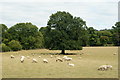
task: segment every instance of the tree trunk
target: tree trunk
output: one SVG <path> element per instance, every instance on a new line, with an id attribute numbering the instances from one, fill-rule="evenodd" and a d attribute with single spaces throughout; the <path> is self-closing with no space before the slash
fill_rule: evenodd
<path id="1" fill-rule="evenodd" d="M 65 50 L 63 50 L 62 49 L 61 54 L 64 54 L 65 56 Z"/>

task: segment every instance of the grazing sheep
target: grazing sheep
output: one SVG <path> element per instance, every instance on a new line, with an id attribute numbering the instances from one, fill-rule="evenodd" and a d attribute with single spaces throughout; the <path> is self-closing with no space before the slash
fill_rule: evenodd
<path id="1" fill-rule="evenodd" d="M 22 64 L 24 62 L 24 58 L 26 57 L 23 56 L 22 55 L 20 60 Z"/>
<path id="2" fill-rule="evenodd" d="M 69 66 L 74 67 L 75 65 L 71 63 L 67 63 Z"/>
<path id="3" fill-rule="evenodd" d="M 48 60 L 47 59 L 43 59 L 44 64 L 45 63 L 48 63 Z"/>
<path id="4" fill-rule="evenodd" d="M 57 57 L 59 58 L 56 59 L 56 63 L 57 61 L 62 62 L 63 62 L 62 58 Z"/>
<path id="5" fill-rule="evenodd" d="M 15 58 L 15 56 L 11 55 L 11 58 Z"/>
<path id="6" fill-rule="evenodd" d="M 34 57 L 32 63 L 37 63 L 38 62 Z"/>

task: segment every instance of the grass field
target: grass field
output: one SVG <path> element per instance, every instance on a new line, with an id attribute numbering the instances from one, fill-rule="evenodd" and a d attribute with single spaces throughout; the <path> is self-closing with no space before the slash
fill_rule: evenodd
<path id="1" fill-rule="evenodd" d="M 73 60 L 69 62 L 75 64 L 75 66 L 73 67 L 67 65 L 68 62 L 57 62 L 54 60 L 56 60 L 55 56 L 59 56 L 59 55 L 54 55 L 54 57 L 52 58 L 50 58 L 50 55 L 44 55 L 42 54 L 51 53 L 60 53 L 60 51 L 58 50 L 48 50 L 44 49 L 34 50 L 24 50 L 16 52 L 8 52 L 2 53 L 2 77 L 5 78 L 118 78 L 118 54 L 117 55 L 113 55 L 113 53 L 118 53 L 118 49 L 117 47 L 84 47 L 83 50 L 73 50 L 71 51 L 69 50 L 65 52 L 70 53 L 78 53 L 78 55 L 66 55 L 73 58 Z M 113 66 L 113 70 L 102 71 L 98 71 L 97 69 L 100 65 L 104 65 L 102 64 L 109 64 Z M 21 55 L 26 56 L 30 55 L 30 59 L 25 59 L 25 61 L 24 63 L 20 63 L 20 56 L 23 56 Z M 32 63 L 32 58 L 36 58 L 38 61 L 38 63 Z M 42 60 L 44 58 L 48 59 L 49 63 L 45 64 Z M 13 60 L 12 58 L 11 60 L 10 55 L 14 55 L 15 57 Z M 84 53 L 83 55 L 79 55 L 80 53 Z M 35 54 L 33 57 L 32 53 L 36 53 Z M 38 57 L 40 54 L 41 58 Z M 63 57 L 63 55 L 60 55 L 61 56 L 59 57 Z M 78 57 L 82 57 L 81 59 Z"/>

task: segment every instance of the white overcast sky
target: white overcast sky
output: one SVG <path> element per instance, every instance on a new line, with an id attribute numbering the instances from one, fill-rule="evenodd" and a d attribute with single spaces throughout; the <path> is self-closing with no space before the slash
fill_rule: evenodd
<path id="1" fill-rule="evenodd" d="M 47 21 L 49 20 L 49 16 L 53 13 L 56 13 L 58 11 L 65 11 L 71 13 L 73 16 L 80 17 L 85 21 L 88 27 L 94 27 L 94 28 L 99 30 L 100 29 L 106 29 L 104 28 L 110 29 L 118 20 L 118 1 L 120 0 L 0 0 L 0 23 L 6 24 L 9 28 L 17 23 L 26 22 L 30 22 L 37 26 L 38 28 L 43 27 L 47 25 Z"/>

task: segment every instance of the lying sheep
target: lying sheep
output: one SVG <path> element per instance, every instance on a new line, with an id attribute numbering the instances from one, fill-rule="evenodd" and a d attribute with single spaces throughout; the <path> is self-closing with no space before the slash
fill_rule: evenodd
<path id="1" fill-rule="evenodd" d="M 24 62 L 24 58 L 26 57 L 23 56 L 22 55 L 20 60 L 22 64 Z"/>
<path id="2" fill-rule="evenodd" d="M 34 58 L 33 57 L 32 63 L 37 63 L 38 61 Z"/>
<path id="3" fill-rule="evenodd" d="M 57 61 L 62 62 L 63 62 L 62 58 L 57 57 L 59 58 L 56 59 L 56 63 Z"/>
<path id="4" fill-rule="evenodd" d="M 15 58 L 15 56 L 11 55 L 11 58 Z"/>
<path id="5" fill-rule="evenodd" d="M 71 63 L 67 63 L 69 66 L 74 67 L 75 65 Z"/>
<path id="6" fill-rule="evenodd" d="M 105 65 L 103 65 L 98 68 L 98 70 L 104 71 L 110 69 L 112 70 L 112 66 L 107 64 Z"/>
<path id="7" fill-rule="evenodd" d="M 103 71 L 107 70 L 107 66 L 106 65 L 102 65 L 97 69 Z"/>
<path id="8" fill-rule="evenodd" d="M 45 63 L 48 63 L 48 60 L 47 59 L 43 59 L 44 64 Z"/>

